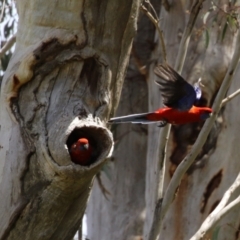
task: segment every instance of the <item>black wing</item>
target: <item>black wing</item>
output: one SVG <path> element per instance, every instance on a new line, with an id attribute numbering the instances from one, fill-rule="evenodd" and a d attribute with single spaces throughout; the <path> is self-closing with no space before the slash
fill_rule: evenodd
<path id="1" fill-rule="evenodd" d="M 169 65 L 165 64 L 161 64 L 156 67 L 155 66 L 154 73 L 161 79 L 155 82 L 160 86 L 160 88 L 161 94 L 163 98 L 163 102 L 166 106 L 179 109 L 180 110 L 187 110 L 191 108 L 196 99 L 196 94 L 194 88 L 188 83 L 172 68 Z"/>

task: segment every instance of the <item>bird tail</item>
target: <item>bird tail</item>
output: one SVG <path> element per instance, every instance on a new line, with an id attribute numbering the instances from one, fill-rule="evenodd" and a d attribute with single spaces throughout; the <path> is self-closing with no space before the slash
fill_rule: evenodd
<path id="1" fill-rule="evenodd" d="M 147 116 L 153 113 L 143 113 L 141 114 L 136 114 L 125 116 L 112 118 L 107 122 L 110 123 L 127 123 L 129 122 L 137 124 L 146 124 L 153 123 L 153 121 L 148 119 Z"/>

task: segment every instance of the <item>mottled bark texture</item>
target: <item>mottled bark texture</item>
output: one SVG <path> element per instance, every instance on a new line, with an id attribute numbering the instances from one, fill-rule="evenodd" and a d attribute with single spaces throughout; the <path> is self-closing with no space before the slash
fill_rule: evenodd
<path id="1" fill-rule="evenodd" d="M 112 175 L 111 180 L 102 173 L 102 180 L 107 189 L 112 191 L 109 201 L 105 199 L 96 183 L 90 199 L 90 204 L 87 210 L 89 239 L 144 239 L 149 232 L 157 197 L 157 191 L 156 187 L 157 181 L 156 172 L 159 155 L 159 141 L 160 129 L 154 124 L 148 127 L 148 137 L 140 131 L 136 135 L 136 129 L 143 129 L 137 126 L 131 126 L 127 124 L 113 128 L 116 144 L 116 150 L 111 171 Z M 236 177 L 240 167 L 238 141 L 239 143 L 239 96 L 226 105 L 222 110 L 201 152 L 193 165 L 183 179 L 172 205 L 164 220 L 160 238 L 166 240 L 188 240 L 200 226 L 205 217 L 211 212 Z M 210 12 L 205 26 L 203 22 L 203 15 L 209 10 L 211 2 L 205 1 L 194 28 L 183 69 L 182 74 L 189 82 L 194 83 L 201 77 L 204 85 L 202 100 L 197 104 L 211 106 L 225 74 L 234 50 L 235 33 L 229 26 L 223 38 L 227 15 L 223 12 L 229 9 L 228 1 L 215 1 L 218 10 Z M 174 66 L 183 32 L 188 21 L 189 11 L 194 1 L 167 0 L 161 10 L 159 17 L 165 40 L 168 59 L 169 63 Z M 202 126 L 201 123 L 182 126 L 173 126 L 169 143 L 165 181 L 165 187 L 169 182 L 176 168 L 193 144 Z M 155 48 L 152 43 L 152 56 L 148 55 L 148 60 L 144 61 L 144 66 L 147 62 L 147 69 L 139 68 L 147 73 L 148 85 L 148 111 L 152 111 L 162 106 L 159 90 L 154 82 L 157 78 L 153 73 L 153 69 L 158 62 L 162 62 L 161 47 Z M 142 92 L 142 84 L 136 83 L 136 87 L 132 87 L 136 81 L 126 79 L 125 87 L 130 88 L 124 91 L 116 116 L 146 111 L 145 107 L 141 101 L 145 94 L 139 97 Z M 239 239 L 239 209 L 226 216 L 227 217 L 208 235 L 210 240 L 218 233 L 217 239 Z M 238 79 L 240 74 L 238 69 L 228 93 L 231 93 L 240 87 Z M 130 62 L 129 71 L 133 70 L 136 65 L 141 66 L 141 61 Z M 147 144 L 147 152 L 145 173 L 140 170 L 143 164 Z M 149 29 L 147 20 L 139 29 Z M 145 174 L 147 182 L 139 181 L 139 177 Z M 139 40 L 143 40 L 147 33 L 139 33 Z M 149 42 L 146 38 L 145 46 L 153 42 L 151 37 Z M 133 48 L 133 60 L 136 55 L 136 48 Z M 141 185 L 145 183 L 145 195 Z M 138 209 L 138 215 L 134 213 L 134 209 Z M 142 221 L 144 221 L 144 231 L 142 227 Z M 138 102 L 131 108 L 133 102 Z M 147 137 L 147 142 L 141 138 Z M 209 36 L 205 31 L 207 27 Z"/>
<path id="2" fill-rule="evenodd" d="M 106 177 L 105 170 L 101 174 L 102 181 L 104 185 L 110 192 L 109 201 L 105 198 L 99 188 L 99 185 L 95 182 L 90 198 L 89 204 L 87 208 L 88 236 L 89 239 L 120 240 L 138 240 L 142 239 L 145 214 L 145 200 L 144 196 L 145 192 L 146 158 L 147 142 L 147 126 L 127 124 L 120 124 L 111 126 L 114 137 L 115 145 L 115 149 L 109 170 L 111 177 Z M 139 18 L 137 35 L 134 41 L 130 62 L 124 84 L 119 107 L 115 115 L 119 116 L 147 111 L 147 102 L 148 97 L 147 93 L 148 71 L 148 67 L 150 63 L 150 56 L 152 51 L 156 45 L 154 42 L 154 26 L 142 12 Z M 158 11 L 161 1 L 152 1 Z"/>
<path id="3" fill-rule="evenodd" d="M 80 225 L 94 177 L 101 167 L 110 153 L 113 145 L 112 135 L 106 127 L 106 122 L 115 110 L 118 103 L 126 67 L 136 27 L 139 5 L 139 1 L 124 1 L 118 2 L 114 0 L 92 1 L 29 1 L 25 0 L 17 2 L 19 21 L 16 46 L 15 52 L 10 62 L 2 83 L 0 105 L 0 177 L 0 215 L 2 219 L 0 223 L 0 239 L 71 239 Z M 82 167 L 71 162 L 68 149 L 71 144 L 80 137 L 86 137 L 91 140 L 94 153 L 94 162 L 90 166 Z"/>
<path id="4" fill-rule="evenodd" d="M 206 216 L 212 211 L 227 189 L 232 183 L 236 177 L 240 167 L 238 159 L 239 151 L 235 145 L 239 140 L 235 132 L 239 131 L 237 103 L 239 99 L 234 99 L 221 111 L 207 140 L 196 160 L 182 180 L 173 203 L 163 221 L 160 239 L 166 239 L 170 240 L 177 239 L 182 240 L 189 239 L 199 227 Z M 209 10 L 210 6 L 207 0 L 203 5 L 192 35 L 182 74 L 190 83 L 194 83 L 201 77 L 204 85 L 202 97 L 198 104 L 200 106 L 211 106 L 227 70 L 231 58 L 234 51 L 235 42 L 234 41 L 236 33 L 229 28 L 223 38 L 224 27 L 226 23 L 226 18 L 221 9 L 211 13 L 205 26 L 201 17 Z M 174 66 L 180 40 L 188 19 L 188 14 L 186 14 L 190 9 L 192 1 L 169 1 L 170 7 L 168 13 L 163 7 L 160 15 L 161 21 L 161 25 L 165 38 L 169 64 Z M 190 150 L 198 135 L 203 123 L 189 124 L 181 126 L 172 126 L 167 155 L 165 179 L 164 185 L 167 186 L 176 168 Z M 152 220 L 153 211 L 156 203 L 157 191 L 154 191 L 157 180 L 155 176 L 155 168 L 159 154 L 157 150 L 159 145 L 159 133 L 156 129 L 156 125 L 149 126 L 149 132 L 148 136 L 149 140 L 147 161 L 146 206 L 147 212 L 145 224 L 145 234 L 147 234 Z M 239 210 L 226 216 L 222 222 L 210 233 L 209 238 L 212 239 L 214 234 L 219 230 L 218 239 L 237 239 L 239 230 Z M 162 103 L 159 100 L 159 94 L 154 83 L 156 77 L 150 70 L 150 77 L 152 80 L 149 86 L 149 105 L 150 111 L 157 108 Z M 240 87 L 237 79 L 239 75 L 238 70 L 228 93 L 231 93 Z M 221 8 L 226 7 L 227 1 L 219 1 L 215 4 Z M 205 28 L 207 28 L 210 35 L 206 36 Z M 161 63 L 161 56 L 159 60 Z"/>

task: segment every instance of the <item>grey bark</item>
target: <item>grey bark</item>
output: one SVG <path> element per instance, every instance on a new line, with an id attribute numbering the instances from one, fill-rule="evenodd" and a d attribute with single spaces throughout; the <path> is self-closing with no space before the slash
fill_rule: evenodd
<path id="1" fill-rule="evenodd" d="M 234 103 L 230 103 L 220 114 L 201 152 L 193 165 L 183 179 L 176 194 L 175 198 L 163 222 L 160 237 L 159 239 L 189 239 L 198 228 L 203 220 L 214 208 L 222 195 L 227 189 L 226 185 L 230 186 L 236 177 L 239 170 L 239 164 L 236 158 L 239 151 L 233 152 L 232 147 L 228 140 L 233 130 L 238 131 L 238 125 L 235 125 L 232 129 L 228 127 L 229 118 L 235 119 L 235 111 L 232 111 L 232 116 L 228 116 L 227 109 Z M 200 76 L 204 84 L 202 100 L 198 104 L 203 105 L 211 106 L 225 74 L 234 50 L 235 43 L 234 42 L 235 34 L 228 29 L 223 40 L 222 35 L 225 19 L 219 14 L 215 23 L 212 19 L 215 17 L 211 16 L 207 26 L 210 34 L 208 49 L 205 48 L 206 40 L 204 36 L 200 38 L 197 31 L 193 33 L 182 75 L 191 83 L 196 82 Z M 179 126 L 173 126 L 171 132 L 167 155 L 165 179 L 165 190 L 180 161 L 184 158 L 191 148 L 201 128 L 203 123 Z M 186 25 L 187 17 L 184 13 L 189 7 L 188 2 L 173 1 L 168 13 L 163 8 L 160 17 L 162 18 L 161 25 L 166 41 L 169 63 L 174 66 L 176 53 L 179 42 L 177 40 Z M 149 230 L 156 201 L 157 192 L 153 190 L 157 180 L 155 176 L 155 170 L 147 163 L 147 186 L 146 190 L 147 210 L 147 218 L 145 224 L 145 237 Z M 239 209 L 233 213 L 234 215 L 225 218 L 223 222 L 228 222 L 229 225 L 234 226 L 229 232 L 225 231 L 221 223 L 209 234 L 209 238 L 213 238 L 213 236 L 219 229 L 218 239 L 236 239 L 233 237 L 238 236 L 237 230 L 239 225 Z M 148 146 L 148 163 L 156 164 L 159 156 L 157 150 L 153 151 L 159 144 L 159 133 L 153 130 L 154 126 L 150 126 L 149 131 L 150 144 Z M 149 95 L 152 99 L 156 99 L 159 95 L 155 89 L 154 83 L 155 77 L 150 70 L 150 77 L 152 80 Z M 225 154 L 230 151 L 233 154 L 231 158 L 235 167 L 233 171 L 229 169 Z M 157 101 L 152 100 L 150 103 L 150 110 L 156 109 L 159 105 Z M 199 18 L 196 25 L 196 29 L 200 29 L 203 25 L 201 18 Z M 203 13 L 210 8 L 207 1 L 203 6 Z M 223 2 L 216 3 L 223 8 Z M 223 173 L 226 172 L 226 178 Z M 235 85 L 235 89 L 239 88 Z"/>
<path id="2" fill-rule="evenodd" d="M 127 1 L 117 3 L 113 1 L 53 1 L 23 1 L 17 2 L 19 20 L 16 49 L 4 77 L 1 89 L 0 128 L 1 133 L 0 138 L 0 191 L 1 195 L 0 206 L 0 217 L 5 220 L 0 222 L 0 239 L 71 239 L 79 227 L 85 208 L 94 177 L 104 163 L 106 158 L 111 152 L 113 142 L 111 133 L 106 127 L 106 121 L 115 110 L 118 102 L 126 66 L 128 62 L 131 45 L 136 28 L 136 23 L 140 1 Z M 82 136 L 92 139 L 95 157 L 95 162 L 86 168 L 71 162 L 68 150 L 72 142 Z"/>
<path id="3" fill-rule="evenodd" d="M 146 153 L 147 141 L 147 130 L 146 126 L 126 124 L 122 125 L 113 125 L 111 128 L 114 136 L 115 146 L 115 150 L 113 154 L 113 160 L 109 170 L 111 174 L 111 179 L 107 178 L 103 171 L 101 175 L 104 186 L 110 191 L 111 195 L 108 201 L 103 195 L 98 185 L 95 181 L 87 209 L 88 235 L 88 239 L 102 239 L 107 240 L 113 239 L 120 240 L 125 239 L 138 240 L 142 238 L 145 213 L 145 197 L 144 199 L 145 185 Z M 147 92 L 147 86 L 148 78 L 147 78 L 150 55 L 152 50 L 156 45 L 154 41 L 154 26 L 144 14 L 140 14 L 138 25 L 138 33 L 134 41 L 131 58 L 124 84 L 119 106 L 115 116 L 121 116 L 134 113 L 147 112 L 147 101 L 148 97 Z M 158 10 L 160 2 L 154 0 L 154 5 Z"/>
<path id="4" fill-rule="evenodd" d="M 239 151 L 238 144 L 238 106 L 239 98 L 235 98 L 222 110 L 201 152 L 181 183 L 175 198 L 163 222 L 160 239 L 173 240 L 189 239 L 200 226 L 205 217 L 211 212 L 236 177 L 240 167 L 238 159 Z M 155 169 L 159 155 L 158 149 L 159 143 L 159 130 L 154 124 L 148 127 L 147 145 L 145 196 L 144 191 L 134 190 L 135 196 L 127 194 L 134 184 L 136 188 L 136 182 L 127 182 L 139 168 L 135 165 L 136 157 L 140 160 L 139 149 L 131 156 L 141 135 L 131 139 L 129 135 L 124 136 L 117 147 L 114 157 L 123 159 L 121 164 L 116 162 L 111 172 L 113 177 L 110 181 L 102 173 L 104 183 L 107 189 L 111 189 L 113 195 L 109 201 L 105 200 L 96 183 L 87 211 L 89 236 L 90 239 L 141 239 L 146 237 L 150 229 L 153 213 L 157 198 L 156 179 Z M 210 15 L 207 25 L 210 36 L 207 50 L 205 46 L 207 40 L 200 33 L 204 26 L 201 16 L 210 8 L 209 1 L 206 1 L 198 19 L 192 36 L 182 74 L 190 83 L 196 82 L 201 75 L 205 88 L 203 88 L 203 97 L 199 104 L 211 106 L 225 74 L 234 50 L 235 33 L 228 28 L 224 38 L 222 38 L 226 17 L 220 9 L 215 22 L 213 18 L 217 16 Z M 174 65 L 181 38 L 188 19 L 188 12 L 193 1 L 173 1 L 168 1 L 168 8 L 161 8 L 160 23 L 165 39 L 169 64 Z M 173 126 L 169 143 L 165 180 L 165 189 L 176 168 L 192 146 L 202 126 L 201 123 L 183 126 Z M 239 239 L 239 209 L 237 209 L 222 220 L 207 237 L 212 238 L 218 234 L 217 239 Z M 153 48 L 153 55 L 149 59 L 151 64 L 148 77 L 148 93 L 149 112 L 162 106 L 159 91 L 154 82 L 156 78 L 152 71 L 157 61 L 162 62 L 160 48 Z M 126 112 L 126 102 L 130 101 L 125 97 L 128 90 L 124 90 L 117 114 L 117 116 L 134 113 L 134 110 Z M 239 74 L 239 69 L 228 92 L 232 93 L 239 88 L 238 78 Z M 124 125 L 117 128 L 116 142 L 121 131 L 128 130 L 130 125 Z M 130 211 L 135 205 L 140 206 L 138 218 Z M 217 1 L 217 6 L 227 10 L 227 1 Z M 142 224 L 138 219 L 144 217 L 144 229 L 135 230 L 136 224 L 142 228 Z M 135 220 L 135 224 L 127 225 L 132 215 Z M 145 209 L 141 206 L 143 197 L 145 197 Z M 129 166 L 133 162 L 135 167 L 128 171 Z M 132 89 L 130 84 L 126 83 L 125 87 Z M 144 209 L 144 216 L 140 209 Z M 141 147 L 146 143 L 143 140 Z M 130 199 L 126 204 L 125 199 Z M 134 94 L 139 95 L 138 90 Z M 139 111 L 144 112 L 145 108 Z"/>

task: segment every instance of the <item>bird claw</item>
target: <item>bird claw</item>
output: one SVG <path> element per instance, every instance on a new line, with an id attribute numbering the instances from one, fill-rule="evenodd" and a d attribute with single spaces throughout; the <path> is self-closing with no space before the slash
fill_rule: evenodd
<path id="1" fill-rule="evenodd" d="M 159 127 L 165 127 L 166 126 L 168 122 L 166 121 L 163 121 L 159 122 L 158 128 Z"/>

